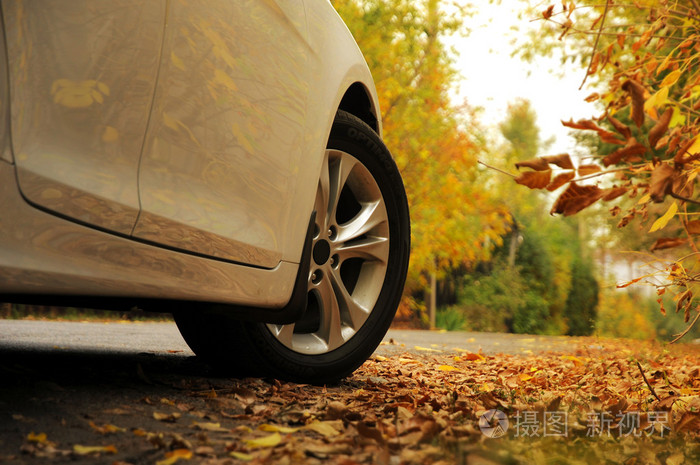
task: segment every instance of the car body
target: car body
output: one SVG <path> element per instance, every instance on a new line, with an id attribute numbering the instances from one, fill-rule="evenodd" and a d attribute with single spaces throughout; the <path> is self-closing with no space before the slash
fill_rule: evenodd
<path id="1" fill-rule="evenodd" d="M 355 116 L 380 136 L 381 126 L 375 88 L 362 54 L 331 5 L 325 0 L 240 0 L 2 1 L 3 37 L 0 76 L 0 289 L 5 301 L 116 308 L 140 307 L 151 310 L 195 312 L 207 307 L 234 317 L 282 325 L 298 319 L 314 264 L 308 257 L 316 248 L 318 229 L 313 220 L 330 134 L 339 110 Z"/>

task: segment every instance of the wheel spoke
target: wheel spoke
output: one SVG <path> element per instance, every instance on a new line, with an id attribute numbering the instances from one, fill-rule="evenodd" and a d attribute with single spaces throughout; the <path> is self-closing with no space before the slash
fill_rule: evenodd
<path id="1" fill-rule="evenodd" d="M 295 324 L 293 322 L 292 324 L 282 325 L 274 325 L 274 334 L 277 339 L 284 344 L 289 347 L 291 347 L 294 333 Z"/>
<path id="2" fill-rule="evenodd" d="M 337 209 L 340 196 L 350 174 L 357 163 L 356 159 L 349 157 L 341 156 L 336 162 L 330 165 L 330 192 L 331 194 L 329 198 L 329 219 L 334 220 L 336 216 Z"/>
<path id="3" fill-rule="evenodd" d="M 346 322 L 351 326 L 354 331 L 357 331 L 368 317 L 370 311 L 365 308 L 350 295 L 342 281 L 337 271 L 334 271 L 331 276 L 333 287 L 338 298 L 339 306 L 339 310 L 348 317 Z"/>
<path id="4" fill-rule="evenodd" d="M 360 211 L 352 220 L 338 227 L 338 240 L 346 242 L 358 238 L 367 233 L 376 227 L 388 221 L 386 210 L 381 200 L 377 200 L 372 202 L 363 203 Z"/>
<path id="5" fill-rule="evenodd" d="M 389 239 L 384 237 L 368 237 L 363 239 L 354 241 L 347 242 L 340 247 L 337 251 L 341 263 L 346 260 L 352 258 L 360 258 L 372 261 L 379 261 L 383 263 L 387 263 L 389 252 Z"/>
<path id="6" fill-rule="evenodd" d="M 318 286 L 320 298 L 321 312 L 321 321 L 318 336 L 327 344 L 329 352 L 343 344 L 343 338 L 341 330 L 341 323 L 339 303 L 334 288 L 329 279 L 324 278 Z"/>
<path id="7" fill-rule="evenodd" d="M 329 202 L 331 191 L 329 168 L 329 159 L 328 152 L 326 152 L 324 158 L 320 175 L 318 190 L 315 208 L 316 210 L 316 222 L 320 227 L 325 229 L 328 226 L 327 221 L 329 210 Z"/>

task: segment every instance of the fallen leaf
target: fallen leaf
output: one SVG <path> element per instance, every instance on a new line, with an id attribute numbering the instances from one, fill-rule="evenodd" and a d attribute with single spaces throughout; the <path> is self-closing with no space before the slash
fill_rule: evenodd
<path id="1" fill-rule="evenodd" d="M 322 421 L 314 420 L 314 421 L 304 426 L 304 429 L 312 430 L 326 437 L 333 437 L 341 434 L 335 426 L 339 424 L 337 420 L 331 421 Z M 342 425 L 342 421 L 340 424 Z"/>
<path id="2" fill-rule="evenodd" d="M 298 428 L 287 427 L 278 425 L 268 424 L 263 424 L 258 427 L 258 430 L 268 432 L 277 432 L 285 434 L 294 433 L 298 431 Z"/>
<path id="3" fill-rule="evenodd" d="M 156 462 L 156 465 L 171 465 L 181 459 L 188 460 L 192 458 L 193 454 L 191 450 L 187 449 L 176 449 L 165 454 L 165 459 L 160 460 Z"/>
<path id="4" fill-rule="evenodd" d="M 111 445 L 105 446 L 84 446 L 75 444 L 73 447 L 73 452 L 79 455 L 86 455 L 98 453 L 116 454 L 117 450 L 115 446 Z"/>
<path id="5" fill-rule="evenodd" d="M 263 437 L 249 440 L 245 440 L 246 445 L 250 448 L 271 448 L 276 446 L 281 443 L 282 439 L 281 435 L 277 432 L 270 435 Z"/>
<path id="6" fill-rule="evenodd" d="M 159 421 L 168 422 L 174 422 L 181 417 L 181 414 L 177 412 L 169 413 L 153 412 L 153 418 Z"/>
<path id="7" fill-rule="evenodd" d="M 254 460 L 254 456 L 249 454 L 244 453 L 235 451 L 234 451 L 229 454 L 229 455 L 239 460 L 246 461 L 246 462 Z"/>
<path id="8" fill-rule="evenodd" d="M 448 365 L 440 365 L 437 370 L 449 372 L 454 371 L 461 371 L 461 370 L 455 367 Z"/>

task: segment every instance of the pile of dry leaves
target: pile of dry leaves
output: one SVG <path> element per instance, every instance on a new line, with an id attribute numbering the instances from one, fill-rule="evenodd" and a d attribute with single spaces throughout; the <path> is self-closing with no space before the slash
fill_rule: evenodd
<path id="1" fill-rule="evenodd" d="M 700 463 L 700 349 L 696 346 L 666 347 L 642 343 L 632 351 L 627 342 L 588 339 L 568 354 L 487 355 L 456 350 L 448 351 L 417 347 L 390 357 L 375 356 L 338 386 L 309 386 L 262 379 L 237 380 L 210 378 L 161 379 L 156 381 L 167 386 L 162 397 L 143 397 L 134 405 L 119 405 L 93 414 L 82 425 L 95 437 L 90 444 L 71 444 L 46 436 L 39 428 L 26 434 L 21 451 L 9 459 L 33 463 L 38 458 L 47 463 L 99 458 L 102 463 L 124 463 L 285 464 L 373 464 L 610 463 L 675 465 Z"/>

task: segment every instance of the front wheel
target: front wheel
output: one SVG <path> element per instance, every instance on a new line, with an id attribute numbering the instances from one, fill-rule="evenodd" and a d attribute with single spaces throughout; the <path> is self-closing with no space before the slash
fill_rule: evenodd
<path id="1" fill-rule="evenodd" d="M 307 303 L 301 318 L 293 324 L 281 325 L 237 321 L 222 315 L 194 312 L 175 314 L 176 321 L 185 339 L 197 354 L 221 363 L 260 369 L 276 377 L 302 382 L 320 383 L 334 381 L 351 373 L 372 354 L 388 330 L 400 300 L 408 266 L 410 243 L 409 213 L 403 183 L 392 157 L 376 133 L 362 121 L 350 114 L 339 111 L 335 119 L 325 154 L 314 205 L 316 215 L 309 275 Z"/>

